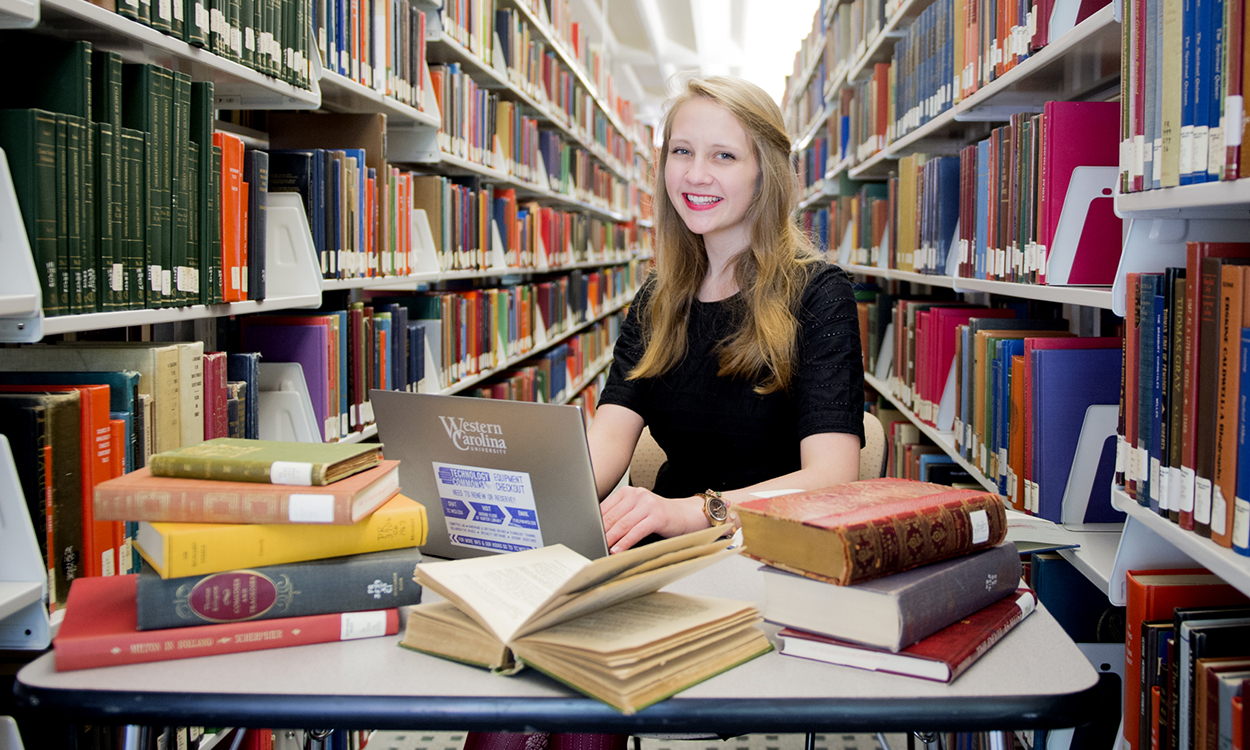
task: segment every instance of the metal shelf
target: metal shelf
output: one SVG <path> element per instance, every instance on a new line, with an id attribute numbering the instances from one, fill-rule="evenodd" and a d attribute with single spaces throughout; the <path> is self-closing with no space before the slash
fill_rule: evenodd
<path id="1" fill-rule="evenodd" d="M 380 112 L 386 114 L 388 127 L 396 125 L 418 125 L 436 128 L 441 126 L 441 118 L 436 114 L 427 113 L 330 70 L 323 68 L 320 83 L 323 109 L 339 112 Z"/>

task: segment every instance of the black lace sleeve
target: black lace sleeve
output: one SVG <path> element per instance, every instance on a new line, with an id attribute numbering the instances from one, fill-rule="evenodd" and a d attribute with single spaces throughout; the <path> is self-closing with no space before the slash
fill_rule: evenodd
<path id="1" fill-rule="evenodd" d="M 864 380 L 857 308 L 849 276 L 837 266 L 828 265 L 813 273 L 802 298 L 799 312 L 800 332 L 799 365 L 792 387 L 798 419 L 798 439 L 825 432 L 840 432 L 858 435 L 863 445 Z"/>

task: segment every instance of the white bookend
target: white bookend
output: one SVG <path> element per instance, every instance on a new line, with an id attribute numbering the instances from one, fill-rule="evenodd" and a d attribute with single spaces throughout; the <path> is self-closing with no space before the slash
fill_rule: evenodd
<path id="1" fill-rule="evenodd" d="M 48 647 L 51 639 L 47 612 L 45 604 L 48 575 L 38 544 L 7 437 L 0 433 L 0 649 L 42 650 Z"/>
<path id="2" fill-rule="evenodd" d="M 321 305 L 322 281 L 318 256 L 314 246 L 302 198 L 298 193 L 269 193 L 266 244 L 267 299 L 279 300 L 283 298 L 308 298 L 307 306 L 315 307 Z"/>
<path id="3" fill-rule="evenodd" d="M 0 28 L 32 28 L 38 25 L 40 21 L 40 0 L 0 0 Z"/>
<path id="4" fill-rule="evenodd" d="M 503 80 L 508 80 L 508 68 L 503 56 L 501 39 L 496 31 L 492 35 L 492 56 L 491 65 Z"/>
<path id="5" fill-rule="evenodd" d="M 412 274 L 436 274 L 444 270 L 440 266 L 427 213 L 424 209 L 413 209 L 411 215 L 411 236 L 413 240 L 411 270 Z"/>
<path id="6" fill-rule="evenodd" d="M 1080 166 L 1074 169 L 1048 256 L 1045 260 L 1046 274 L 1046 283 L 1050 285 L 1068 285 L 1089 210 L 1094 200 L 1113 200 L 1113 193 L 1118 177 L 1118 167 L 1104 167 Z"/>
<path id="7" fill-rule="evenodd" d="M 30 343 L 42 339 L 42 297 L 32 253 L 26 233 L 5 153 L 0 149 L 0 265 L 5 269 L 0 275 L 0 341 Z"/>
<path id="8" fill-rule="evenodd" d="M 548 173 L 544 157 L 541 151 L 537 151 L 536 154 L 537 161 L 535 169 L 536 173 L 536 177 L 535 182 L 544 190 L 551 190 L 550 182 L 548 178 Z"/>
<path id="9" fill-rule="evenodd" d="M 1126 274 L 1135 272 L 1158 273 L 1170 266 L 1186 266 L 1186 243 L 1193 241 L 1216 242 L 1240 242 L 1250 235 L 1250 221 L 1214 218 L 1198 220 L 1178 218 L 1129 219 L 1124 244 L 1112 289 L 1112 311 L 1123 318 L 1126 312 Z"/>
<path id="10" fill-rule="evenodd" d="M 1118 405 L 1096 405 L 1088 406 L 1079 437 L 1061 506 L 1061 522 L 1067 524 L 1083 524 L 1091 495 L 1094 490 L 1094 482 L 1101 458 L 1105 441 L 1116 434 L 1119 409 Z"/>
<path id="11" fill-rule="evenodd" d="M 489 266 L 494 269 L 508 269 L 507 256 L 500 233 L 500 229 L 497 222 L 492 218 L 490 222 L 491 233 L 490 240 L 491 244 L 488 260 Z"/>
<path id="12" fill-rule="evenodd" d="M 955 385 L 956 379 L 955 375 L 957 363 L 953 359 L 946 379 L 936 417 L 934 421 L 937 431 L 948 432 L 953 430 L 955 414 Z"/>
<path id="13" fill-rule="evenodd" d="M 261 361 L 259 365 L 259 419 L 260 439 L 312 443 L 324 442 L 323 436 L 330 426 L 317 424 L 302 366 L 298 363 Z"/>

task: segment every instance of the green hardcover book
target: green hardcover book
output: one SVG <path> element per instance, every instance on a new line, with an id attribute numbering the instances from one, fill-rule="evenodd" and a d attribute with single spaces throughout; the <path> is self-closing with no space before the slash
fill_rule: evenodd
<path id="1" fill-rule="evenodd" d="M 184 306 L 190 303 L 188 253 L 190 213 L 190 208 L 187 180 L 190 107 L 190 77 L 180 72 L 174 72 L 172 80 L 173 90 L 172 106 L 171 153 L 171 175 L 172 221 L 171 237 L 172 305 Z"/>
<path id="2" fill-rule="evenodd" d="M 224 292 L 222 270 L 222 204 L 221 200 L 222 180 L 222 148 L 214 143 L 212 147 L 211 176 L 209 195 L 209 209 L 211 240 L 207 255 L 209 274 L 209 299 L 211 304 L 221 304 L 224 300 Z"/>
<path id="3" fill-rule="evenodd" d="M 143 169 L 143 256 L 144 277 L 135 300 L 146 307 L 160 307 L 158 264 L 162 249 L 159 215 L 161 205 L 159 196 L 160 182 L 158 177 L 161 160 L 156 147 L 159 128 L 158 102 L 161 88 L 157 66 L 149 64 L 124 64 L 123 69 L 123 125 L 132 130 L 141 131 L 144 137 L 143 156 L 152 158 L 139 162 Z"/>
<path id="4" fill-rule="evenodd" d="M 173 6 L 172 0 L 154 0 L 150 9 L 150 15 L 149 25 L 153 28 L 166 34 L 171 34 L 173 18 L 172 6 Z"/>
<path id="5" fill-rule="evenodd" d="M 95 312 L 100 310 L 99 283 L 97 274 L 98 264 L 98 251 L 96 239 L 96 227 L 97 205 L 95 172 L 96 150 L 96 132 L 90 119 L 81 119 L 82 141 L 81 178 L 83 185 L 83 194 L 81 220 L 83 255 L 83 304 L 84 312 Z"/>
<path id="6" fill-rule="evenodd" d="M 193 141 L 187 143 L 188 152 L 185 187 L 188 211 L 186 262 L 187 305 L 206 304 L 201 294 L 201 270 L 202 246 L 201 227 L 207 223 L 206 213 L 199 210 L 203 191 L 200 184 L 200 145 Z"/>
<path id="7" fill-rule="evenodd" d="M 381 460 L 381 444 L 323 443 L 303 443 L 250 439 L 216 438 L 194 445 L 186 446 L 152 455 L 147 465 L 153 476 L 295 485 L 324 486 L 373 467 Z"/>
<path id="8" fill-rule="evenodd" d="M 157 101 L 158 125 L 155 152 L 149 152 L 149 158 L 158 163 L 157 172 L 159 183 L 160 210 L 158 215 L 161 235 L 161 251 L 159 259 L 159 278 L 160 308 L 173 306 L 173 179 L 175 159 L 173 131 L 174 123 L 174 82 L 173 71 L 158 67 L 156 72 L 160 85 L 160 93 Z"/>
<path id="9" fill-rule="evenodd" d="M 185 19 L 185 0 L 169 0 L 170 4 L 171 20 L 169 32 L 171 36 L 181 40 L 185 40 L 186 28 L 188 24 Z"/>
<path id="10" fill-rule="evenodd" d="M 242 44 L 242 26 L 240 20 L 241 5 L 240 0 L 226 0 L 225 10 L 228 28 L 227 35 L 227 57 L 236 62 L 241 62 Z"/>
<path id="11" fill-rule="evenodd" d="M 229 37 L 228 0 L 205 0 L 209 3 L 210 23 L 210 41 L 209 48 L 213 53 L 228 59 L 228 41 Z"/>
<path id="12" fill-rule="evenodd" d="M 96 122 L 91 125 L 95 135 L 94 175 L 97 200 L 94 214 L 96 253 L 95 277 L 98 285 L 99 309 L 106 312 L 119 309 L 114 281 L 113 267 L 118 256 L 114 226 L 115 147 L 113 126 L 106 122 Z"/>
<path id="13" fill-rule="evenodd" d="M 67 314 L 66 300 L 61 292 L 61 261 L 58 243 L 58 184 L 57 117 L 53 113 L 36 109 L 0 110 L 0 147 L 5 151 L 23 221 L 38 275 L 44 316 Z"/>
<path id="14" fill-rule="evenodd" d="M 117 52 L 94 50 L 92 54 L 91 119 L 96 122 L 107 122 L 115 129 L 122 126 L 122 61 Z"/>
<path id="15" fill-rule="evenodd" d="M 184 32 L 185 40 L 190 44 L 197 47 L 206 48 L 210 46 L 211 17 L 207 0 L 175 0 L 184 3 L 184 9 L 186 16 L 184 23 Z"/>
<path id="16" fill-rule="evenodd" d="M 127 309 L 141 309 L 146 307 L 147 269 L 146 258 L 147 198 L 146 134 L 141 131 L 129 128 L 121 128 L 119 141 L 122 157 L 122 202 L 123 218 L 122 225 L 124 276 L 124 292 Z"/>
<path id="17" fill-rule="evenodd" d="M 256 13 L 260 0 L 240 0 L 240 24 L 242 36 L 241 55 L 241 61 L 246 67 L 257 69 L 256 40 Z"/>
<path id="18" fill-rule="evenodd" d="M 63 191 L 60 196 L 63 203 L 63 229 L 66 243 L 65 258 L 68 271 L 69 309 L 71 314 L 86 312 L 83 305 L 83 281 L 84 259 L 81 225 L 83 204 L 82 183 L 82 119 L 67 115 L 60 115 L 59 120 L 64 122 L 66 135 L 62 155 L 62 167 Z"/>
<path id="19" fill-rule="evenodd" d="M 116 4 L 116 10 L 119 15 L 134 21 L 141 21 L 140 14 L 140 4 L 139 0 L 119 0 Z"/>
<path id="20" fill-rule="evenodd" d="M 196 296 L 201 304 L 212 303 L 210 263 L 208 255 L 212 250 L 212 228 L 214 219 L 220 224 L 220 219 L 211 209 L 213 162 L 212 137 L 215 107 L 213 82 L 192 82 L 190 94 L 190 112 L 189 139 L 196 148 L 193 159 L 196 163 L 193 182 L 196 195 L 192 209 L 197 254 L 192 262 L 196 270 Z"/>

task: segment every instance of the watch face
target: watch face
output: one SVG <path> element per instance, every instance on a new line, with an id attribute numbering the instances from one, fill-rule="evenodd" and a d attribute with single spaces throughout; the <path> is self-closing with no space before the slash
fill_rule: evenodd
<path id="1" fill-rule="evenodd" d="M 715 497 L 709 497 L 706 504 L 707 510 L 712 519 L 718 522 L 724 522 L 728 517 L 728 508 L 725 502 L 721 498 Z"/>

